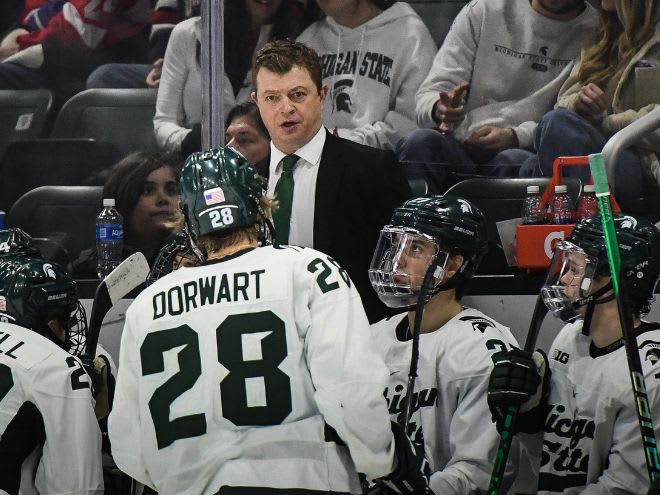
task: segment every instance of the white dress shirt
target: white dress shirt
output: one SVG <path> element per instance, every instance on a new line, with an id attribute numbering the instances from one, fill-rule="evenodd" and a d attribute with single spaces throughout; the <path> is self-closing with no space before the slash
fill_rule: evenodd
<path id="1" fill-rule="evenodd" d="M 326 128 L 322 125 L 315 136 L 306 144 L 293 153 L 300 157 L 293 170 L 294 186 L 288 244 L 309 247 L 313 247 L 314 231 L 315 191 L 320 161 L 326 137 Z M 273 198 L 276 185 L 282 173 L 282 159 L 287 155 L 276 148 L 271 140 L 270 146 L 271 150 L 267 195 Z"/>

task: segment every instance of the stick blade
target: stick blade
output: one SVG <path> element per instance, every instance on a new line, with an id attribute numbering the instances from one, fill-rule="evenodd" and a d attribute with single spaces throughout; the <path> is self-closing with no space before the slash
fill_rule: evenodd
<path id="1" fill-rule="evenodd" d="M 149 266 L 145 256 L 140 252 L 136 252 L 127 258 L 102 280 L 106 287 L 112 304 L 115 304 L 118 300 L 123 298 L 132 290 L 144 283 L 149 273 Z"/>

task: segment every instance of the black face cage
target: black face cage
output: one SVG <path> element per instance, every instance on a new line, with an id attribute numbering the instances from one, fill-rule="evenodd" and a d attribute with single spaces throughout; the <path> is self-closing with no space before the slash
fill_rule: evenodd
<path id="1" fill-rule="evenodd" d="M 203 262 L 203 258 L 202 254 L 192 243 L 187 234 L 183 235 L 179 234 L 172 240 L 166 244 L 161 248 L 153 265 L 146 279 L 146 286 L 152 285 L 155 281 L 180 268 L 185 261 L 187 266 L 195 266 Z"/>
<path id="2" fill-rule="evenodd" d="M 81 303 L 77 301 L 75 310 L 68 319 L 65 342 L 66 350 L 71 354 L 78 357 L 84 350 L 88 334 L 87 318 L 85 310 Z"/>

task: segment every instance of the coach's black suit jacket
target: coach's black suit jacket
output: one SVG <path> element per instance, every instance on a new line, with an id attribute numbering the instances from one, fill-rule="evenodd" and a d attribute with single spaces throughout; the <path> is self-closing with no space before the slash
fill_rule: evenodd
<path id="1" fill-rule="evenodd" d="M 368 270 L 380 232 L 383 226 L 389 223 L 393 210 L 413 195 L 393 153 L 358 144 L 327 133 L 318 172 L 315 196 L 314 231 L 314 248 L 331 256 L 348 272 L 361 296 L 364 307 L 371 322 L 377 321 L 392 313 L 379 300 L 368 279 Z"/>

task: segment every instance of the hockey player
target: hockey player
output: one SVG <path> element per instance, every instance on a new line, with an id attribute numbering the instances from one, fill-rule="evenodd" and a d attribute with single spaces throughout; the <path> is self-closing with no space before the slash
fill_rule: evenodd
<path id="1" fill-rule="evenodd" d="M 79 360 L 68 352 L 83 344 L 87 328 L 84 313 L 76 295 L 76 286 L 62 267 L 39 259 L 14 257 L 0 261 L 0 493 L 14 495 L 27 493 L 72 494 L 90 495 L 103 493 L 103 479 L 101 463 L 101 434 L 94 411 L 90 380 Z"/>
<path id="2" fill-rule="evenodd" d="M 264 215 L 261 183 L 255 169 L 229 147 L 191 155 L 185 164 L 180 183 L 181 204 L 186 224 L 195 242 L 208 256 L 201 266 L 176 270 L 144 290 L 128 309 L 122 337 L 116 395 L 109 423 L 114 457 L 121 470 L 164 495 L 187 493 L 197 494 L 362 493 L 357 472 L 372 478 L 385 477 L 401 493 L 427 493 L 427 480 L 422 471 L 423 461 L 400 429 L 392 431 L 383 392 L 388 370 L 370 347 L 368 323 L 359 296 L 346 272 L 332 259 L 313 249 L 292 246 L 256 247 Z"/>
<path id="3" fill-rule="evenodd" d="M 543 300 L 555 316 L 567 322 L 555 339 L 549 351 L 550 361 L 541 350 L 531 354 L 518 350 L 498 355 L 487 394 L 494 419 L 501 423 L 504 411 L 509 404 L 522 405 L 517 430 L 528 433 L 542 433 L 543 440 L 538 487 L 538 494 L 637 494 L 646 493 L 649 483 L 626 356 L 609 267 L 601 218 L 590 218 L 577 224 L 569 239 L 558 244 L 542 291 Z M 620 288 L 628 303 L 624 310 L 631 311 L 655 428 L 656 438 L 660 432 L 657 412 L 660 408 L 660 324 L 641 321 L 640 317 L 648 312 L 660 271 L 660 231 L 648 221 L 630 216 L 616 215 L 615 226 L 621 255 Z"/>
<path id="4" fill-rule="evenodd" d="M 390 223 L 382 229 L 370 270 L 371 282 L 382 301 L 390 307 L 408 310 L 372 325 L 373 344 L 383 356 L 389 368 L 390 376 L 386 393 L 391 419 L 403 423 L 412 345 L 411 336 L 417 309 L 424 307 L 419 338 L 418 376 L 412 397 L 412 412 L 408 433 L 416 444 L 423 445 L 432 469 L 430 486 L 434 493 L 444 495 L 477 493 L 487 487 L 498 442 L 497 430 L 485 418 L 488 413 L 486 395 L 488 380 L 493 364 L 491 357 L 495 352 L 518 345 L 509 330 L 477 310 L 461 306 L 461 297 L 486 250 L 485 220 L 481 212 L 467 200 L 451 197 L 432 196 L 411 199 L 395 210 Z M 420 295 L 422 283 L 427 272 L 432 274 L 429 296 Z M 422 306 L 416 306 L 420 297 Z"/>

